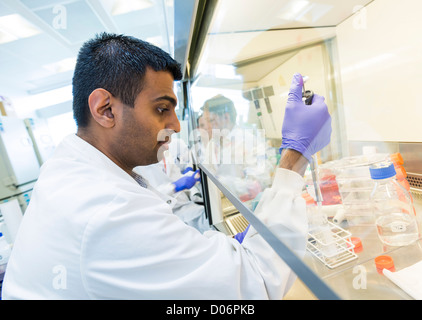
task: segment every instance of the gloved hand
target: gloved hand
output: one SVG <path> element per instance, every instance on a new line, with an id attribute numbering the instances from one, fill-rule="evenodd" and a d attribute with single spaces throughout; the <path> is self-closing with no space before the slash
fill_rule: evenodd
<path id="1" fill-rule="evenodd" d="M 303 77 L 297 72 L 293 78 L 287 102 L 282 129 L 282 144 L 280 149 L 293 149 L 301 153 L 309 162 L 313 161 L 311 156 L 329 144 L 332 130 L 331 127 L 331 118 L 327 106 L 324 101 L 324 97 L 314 94 L 313 100 L 311 105 L 306 105 L 302 100 Z"/>
<path id="2" fill-rule="evenodd" d="M 193 170 L 193 168 L 189 166 L 185 168 L 181 173 L 184 174 L 188 172 Z"/>
<path id="3" fill-rule="evenodd" d="M 172 183 L 173 184 L 175 188 L 175 192 L 179 192 L 179 191 L 192 188 L 199 180 L 200 182 L 200 177 L 199 170 L 195 171 L 194 173 L 192 169 L 190 169 L 179 179 Z"/>
<path id="4" fill-rule="evenodd" d="M 234 236 L 235 239 L 238 240 L 239 243 L 242 243 L 250 227 L 250 224 L 249 224 L 246 229 L 242 232 L 235 235 Z"/>

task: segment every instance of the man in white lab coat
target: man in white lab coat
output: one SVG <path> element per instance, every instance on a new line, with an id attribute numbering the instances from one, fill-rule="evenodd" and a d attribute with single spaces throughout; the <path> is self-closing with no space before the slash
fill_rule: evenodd
<path id="1" fill-rule="evenodd" d="M 213 132 L 206 149 L 205 156 L 207 167 L 217 175 L 222 183 L 243 200 L 248 200 L 252 199 L 265 188 L 271 184 L 271 178 L 270 174 L 271 166 L 266 160 L 265 153 L 266 146 L 265 137 L 262 131 L 258 131 L 239 127 L 236 123 L 237 113 L 233 101 L 222 95 L 218 95 L 207 100 L 202 107 L 204 118 L 208 120 L 209 124 Z"/>
<path id="2" fill-rule="evenodd" d="M 108 34 L 101 34 L 83 45 L 79 53 L 73 80 L 74 116 L 78 126 L 77 134 L 67 137 L 57 148 L 54 155 L 43 166 L 29 205 L 19 229 L 6 272 L 2 295 L 4 299 L 280 299 L 289 288 L 295 277 L 289 268 L 251 227 L 242 243 L 217 231 L 210 231 L 203 234 L 185 224 L 173 213 L 169 205 L 146 187 L 142 177 L 131 171 L 134 167 L 158 162 L 169 132 L 179 132 L 180 126 L 174 110 L 177 102 L 173 89 L 173 81 L 182 78 L 179 65 L 165 52 L 147 43 L 130 37 Z M 281 230 L 286 228 L 297 233 L 303 250 L 307 224 L 304 201 L 300 195 L 303 184 L 302 172 L 308 161 L 302 155 L 304 149 L 292 150 L 286 145 L 282 155 L 280 167 L 276 173 L 273 186 L 264 193 L 268 209 L 264 205 L 257 213 L 279 237 L 284 238 Z M 320 144 L 300 144 L 315 151 L 315 145 L 327 144 L 330 137 L 319 138 Z M 325 114 L 326 105 L 313 106 L 316 114 Z M 305 129 L 308 135 L 316 135 L 321 128 Z M 300 102 L 292 95 L 291 107 L 296 108 Z M 289 117 L 293 127 L 297 123 L 293 113 Z M 301 89 L 297 83 L 291 86 L 296 91 Z M 301 122 L 307 123 L 312 121 L 301 118 Z M 302 131 L 299 124 L 296 135 Z"/>

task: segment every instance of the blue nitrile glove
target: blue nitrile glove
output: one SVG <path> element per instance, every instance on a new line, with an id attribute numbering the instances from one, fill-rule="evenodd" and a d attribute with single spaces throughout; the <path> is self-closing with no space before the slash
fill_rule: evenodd
<path id="1" fill-rule="evenodd" d="M 183 190 L 192 188 L 196 183 L 196 182 L 200 181 L 200 177 L 199 170 L 198 170 L 194 172 L 191 170 L 189 170 L 179 179 L 173 183 L 175 187 L 175 192 L 177 192 Z"/>
<path id="2" fill-rule="evenodd" d="M 184 174 L 190 171 L 193 171 L 193 168 L 191 167 L 187 167 L 180 173 Z"/>
<path id="3" fill-rule="evenodd" d="M 250 227 L 250 224 L 249 224 L 246 229 L 242 232 L 235 235 L 234 236 L 235 239 L 238 240 L 239 243 L 242 243 Z"/>
<path id="4" fill-rule="evenodd" d="M 312 155 L 326 146 L 330 142 L 331 130 L 331 118 L 327 106 L 324 101 L 324 97 L 314 94 L 313 100 L 311 105 L 306 105 L 302 100 L 303 79 L 300 73 L 296 73 L 293 78 L 286 106 L 282 130 L 282 144 L 280 149 L 293 149 L 301 153 L 310 163 Z"/>

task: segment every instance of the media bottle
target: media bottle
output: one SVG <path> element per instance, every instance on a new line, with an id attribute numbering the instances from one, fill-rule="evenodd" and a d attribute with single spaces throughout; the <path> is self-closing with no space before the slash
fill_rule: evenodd
<path id="1" fill-rule="evenodd" d="M 370 198 L 378 234 L 381 241 L 385 244 L 391 246 L 403 246 L 408 245 L 416 241 L 419 237 L 418 226 L 414 209 L 409 192 L 397 181 L 395 168 L 393 163 L 386 161 L 372 165 L 369 169 L 371 177 L 375 183 L 374 187 L 370 195 Z"/>

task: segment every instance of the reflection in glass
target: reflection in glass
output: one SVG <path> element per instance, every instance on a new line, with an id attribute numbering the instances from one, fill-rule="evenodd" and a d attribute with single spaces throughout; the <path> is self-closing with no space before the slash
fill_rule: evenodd
<path id="1" fill-rule="evenodd" d="M 398 7 L 390 1 L 374 0 L 357 5 L 354 1 L 335 2 L 329 1 L 322 5 L 313 1 L 287 1 L 279 2 L 263 1 L 255 5 L 237 1 L 220 3 L 216 9 L 218 16 L 210 25 L 195 73 L 195 81 L 192 87 L 192 105 L 201 122 L 207 119 L 207 125 L 202 125 L 202 140 L 208 149 L 208 158 L 202 157 L 203 164 L 215 173 L 223 184 L 253 211 L 264 189 L 271 186 L 278 160 L 284 111 L 293 74 L 298 72 L 307 77 L 306 88 L 324 97 L 332 118 L 332 132 L 330 144 L 315 155 L 318 163 L 318 177 L 322 198 L 323 221 L 329 223 L 335 237 L 339 236 L 345 253 L 352 251 L 357 239 L 360 246 L 359 252 L 354 252 L 352 258 L 344 263 L 324 263 L 309 250 L 304 261 L 346 298 L 359 298 L 361 294 L 350 271 L 356 264 L 367 278 L 390 289 L 389 293 L 382 292 L 381 285 L 374 285 L 366 291 L 367 297 L 409 298 L 406 294 L 379 278 L 372 259 L 381 254 L 390 253 L 403 261 L 403 268 L 422 259 L 422 254 L 417 245 L 391 253 L 393 249 L 382 245 L 376 235 L 370 196 L 373 185 L 369 173 L 369 166 L 374 163 L 387 160 L 395 163 L 398 178 L 412 195 L 418 221 L 420 227 L 422 168 L 420 164 L 422 131 L 418 130 L 421 115 L 417 94 L 421 77 L 421 54 L 422 42 L 417 35 L 422 29 L 422 24 L 416 13 L 422 4 L 414 0 Z M 322 211 L 314 210 L 316 195 L 310 168 L 304 174 L 303 198 L 308 199 L 308 210 L 318 212 L 309 214 L 311 225 Z M 239 5 L 243 7 L 242 15 L 237 14 Z M 317 237 L 310 235 L 309 239 L 315 243 Z M 213 107 L 220 110 L 211 113 Z M 405 253 L 412 252 L 412 258 Z"/>

